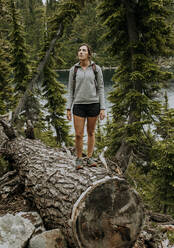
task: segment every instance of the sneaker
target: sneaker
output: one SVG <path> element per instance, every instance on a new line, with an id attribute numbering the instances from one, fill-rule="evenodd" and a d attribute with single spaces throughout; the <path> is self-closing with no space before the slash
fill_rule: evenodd
<path id="1" fill-rule="evenodd" d="M 87 159 L 87 165 L 90 167 L 96 167 L 97 165 L 97 164 L 92 157 L 91 157 Z"/>
<path id="2" fill-rule="evenodd" d="M 75 165 L 76 163 L 76 170 L 83 169 L 83 160 L 80 158 L 76 158 Z"/>

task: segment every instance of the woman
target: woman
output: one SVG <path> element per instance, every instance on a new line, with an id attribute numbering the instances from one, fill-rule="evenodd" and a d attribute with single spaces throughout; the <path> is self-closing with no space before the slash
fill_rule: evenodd
<path id="1" fill-rule="evenodd" d="M 71 118 L 72 120 L 71 109 L 73 103 L 73 116 L 74 122 L 75 134 L 76 156 L 77 154 L 76 163 L 76 169 L 82 169 L 83 167 L 82 153 L 83 147 L 83 140 L 85 121 L 87 120 L 88 147 L 87 160 L 87 166 L 97 166 L 92 156 L 94 148 L 95 140 L 95 129 L 98 116 L 100 116 L 100 119 L 103 120 L 105 116 L 104 86 L 102 73 L 101 68 L 92 61 L 91 60 L 91 51 L 90 47 L 86 44 L 82 44 L 79 48 L 78 53 L 79 62 L 73 66 L 70 70 L 69 77 L 68 94 L 67 111 L 67 118 L 70 122 Z"/>

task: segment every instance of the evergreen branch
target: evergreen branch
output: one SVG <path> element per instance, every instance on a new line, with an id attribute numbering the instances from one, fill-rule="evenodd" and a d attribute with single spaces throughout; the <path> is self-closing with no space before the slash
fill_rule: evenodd
<path id="1" fill-rule="evenodd" d="M 145 130 L 143 124 L 142 126 L 142 130 L 147 139 L 150 143 L 150 145 L 153 145 L 152 139 L 151 139 Z"/>
<path id="2" fill-rule="evenodd" d="M 29 83 L 27 88 L 23 96 L 20 100 L 16 108 L 13 113 L 12 122 L 13 123 L 15 122 L 19 114 L 22 110 L 25 105 L 26 102 L 31 91 L 32 91 L 33 87 L 38 81 L 43 71 L 48 60 L 50 56 L 52 51 L 54 48 L 56 44 L 57 39 L 62 36 L 62 30 L 63 28 L 61 23 L 59 26 L 59 28 L 56 34 L 50 43 L 50 45 L 43 59 L 39 64 L 37 68 L 37 71 L 35 75 L 34 75 Z"/>

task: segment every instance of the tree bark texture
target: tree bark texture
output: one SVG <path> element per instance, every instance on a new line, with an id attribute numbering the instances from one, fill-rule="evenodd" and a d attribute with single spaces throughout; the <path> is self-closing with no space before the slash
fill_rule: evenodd
<path id="1" fill-rule="evenodd" d="M 138 195 L 128 184 L 125 179 L 117 176 L 109 175 L 107 171 L 104 167 L 90 168 L 86 166 L 83 170 L 75 170 L 74 157 L 67 153 L 59 149 L 54 149 L 46 146 L 38 140 L 31 140 L 19 137 L 11 140 L 7 140 L 1 148 L 3 153 L 15 161 L 15 168 L 18 172 L 20 180 L 20 184 L 24 185 L 25 195 L 33 201 L 37 208 L 44 222 L 48 229 L 59 228 L 62 230 L 71 247 L 92 248 L 128 248 L 133 246 L 141 229 L 143 222 L 144 214 L 143 207 Z"/>

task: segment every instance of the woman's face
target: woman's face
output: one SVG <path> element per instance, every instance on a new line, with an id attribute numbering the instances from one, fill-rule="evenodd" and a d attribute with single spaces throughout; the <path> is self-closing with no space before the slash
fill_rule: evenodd
<path id="1" fill-rule="evenodd" d="M 89 56 L 88 49 L 85 45 L 83 46 L 81 46 L 78 51 L 78 56 L 79 60 L 89 60 Z"/>

